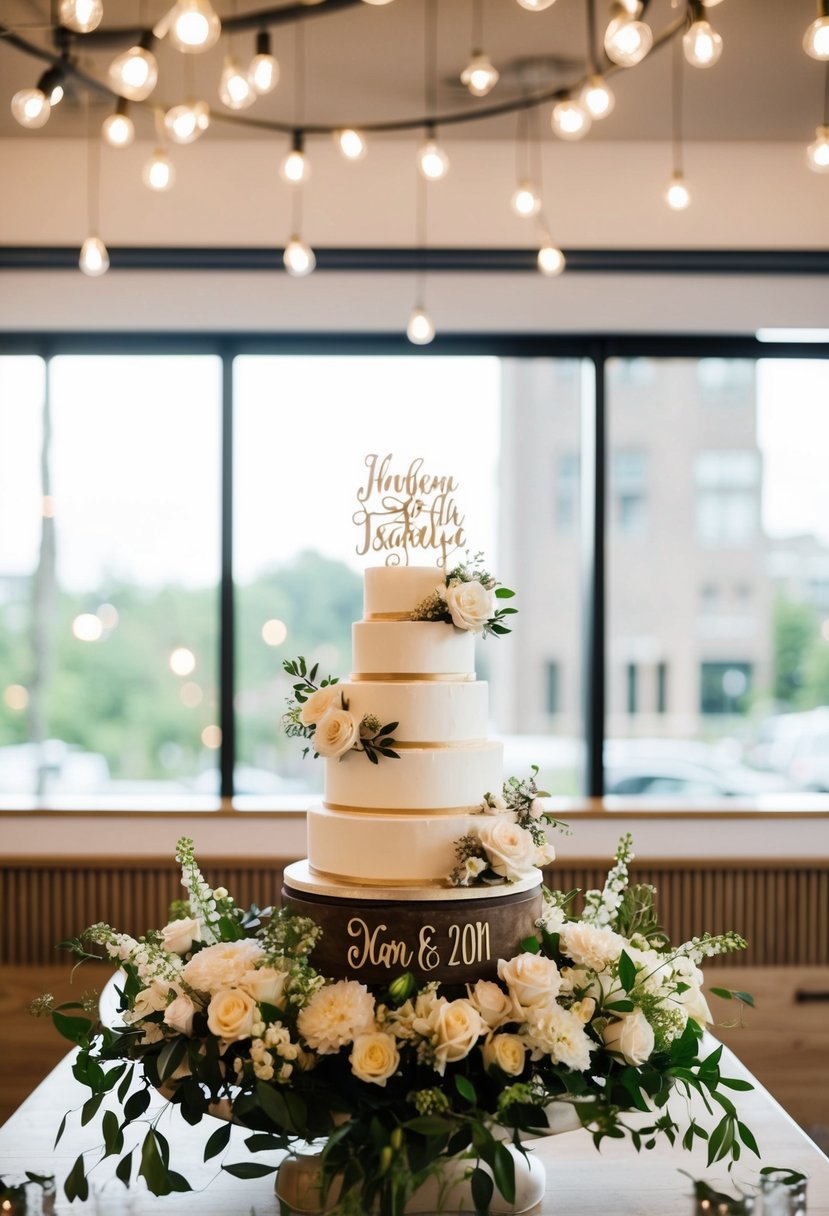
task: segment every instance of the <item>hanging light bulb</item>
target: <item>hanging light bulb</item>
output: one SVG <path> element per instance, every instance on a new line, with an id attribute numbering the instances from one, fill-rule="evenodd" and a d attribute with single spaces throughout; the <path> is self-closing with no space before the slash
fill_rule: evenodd
<path id="1" fill-rule="evenodd" d="M 706 68 L 714 65 L 719 59 L 722 53 L 723 43 L 722 37 L 715 31 L 708 21 L 699 18 L 693 22 L 683 36 L 683 49 L 685 58 L 690 65 L 699 68 Z"/>
<path id="2" fill-rule="evenodd" d="M 248 71 L 248 77 L 251 86 L 257 95 L 264 95 L 270 93 L 276 86 L 279 80 L 280 70 L 278 61 L 271 52 L 271 39 L 269 31 L 260 31 L 256 37 L 255 53 Z"/>
<path id="3" fill-rule="evenodd" d="M 681 173 L 676 170 L 672 175 L 664 195 L 666 203 L 672 210 L 679 211 L 686 209 L 689 205 L 691 200 L 690 192 Z"/>
<path id="4" fill-rule="evenodd" d="M 556 0 L 517 0 L 520 6 L 529 11 L 541 11 L 551 6 Z"/>
<path id="5" fill-rule="evenodd" d="M 615 63 L 624 67 L 634 66 L 644 59 L 653 45 L 653 32 L 648 24 L 637 19 L 638 7 L 633 13 L 620 6 L 618 13 L 610 22 L 604 35 L 604 47 L 608 57 Z"/>
<path id="6" fill-rule="evenodd" d="M 566 97 L 560 101 L 554 106 L 551 117 L 551 124 L 553 131 L 563 139 L 572 140 L 578 140 L 586 135 L 593 123 L 590 115 L 581 103 L 572 98 Z"/>
<path id="7" fill-rule="evenodd" d="M 157 83 L 158 77 L 158 63 L 156 57 L 148 48 L 154 36 L 149 32 L 141 40 L 139 44 L 128 49 L 116 57 L 109 66 L 108 75 L 113 88 L 118 94 L 134 101 L 144 100 L 151 94 Z"/>
<path id="8" fill-rule="evenodd" d="M 581 91 L 580 101 L 593 120 L 600 120 L 611 113 L 615 105 L 615 96 L 601 75 L 591 75 Z"/>
<path id="9" fill-rule="evenodd" d="M 449 159 L 447 155 L 437 142 L 435 129 L 431 126 L 427 131 L 426 141 L 419 147 L 417 155 L 419 170 L 426 179 L 432 181 L 440 180 L 445 177 L 449 169 Z"/>
<path id="10" fill-rule="evenodd" d="M 286 270 L 292 277 L 303 277 L 313 272 L 316 265 L 316 259 L 313 251 L 307 243 L 303 241 L 299 234 L 293 234 L 286 245 L 283 255 L 283 262 Z"/>
<path id="11" fill-rule="evenodd" d="M 142 170 L 142 181 L 148 188 L 158 192 L 169 190 L 173 186 L 175 177 L 174 167 L 165 149 L 161 147 L 157 147 L 150 158 L 145 163 Z"/>
<path id="12" fill-rule="evenodd" d="M 829 14 L 823 14 L 811 23 L 804 34 L 802 43 L 804 51 L 811 57 L 818 60 L 829 60 Z"/>
<path id="13" fill-rule="evenodd" d="M 108 251 L 100 237 L 91 233 L 84 241 L 79 255 L 79 269 L 89 277 L 97 277 L 106 273 L 110 264 Z"/>
<path id="14" fill-rule="evenodd" d="M 119 97 L 115 112 L 104 120 L 102 128 L 102 134 L 107 143 L 116 148 L 126 147 L 132 143 L 135 135 L 134 123 L 128 114 L 128 102 L 124 99 Z"/>
<path id="15" fill-rule="evenodd" d="M 406 333 L 410 342 L 417 345 L 425 345 L 431 343 L 435 336 L 435 328 L 432 319 L 422 306 L 416 305 L 412 311 L 408 320 Z"/>
<path id="16" fill-rule="evenodd" d="M 205 101 L 190 101 L 173 107 L 165 113 L 164 124 L 170 138 L 178 144 L 189 144 L 199 138 L 210 125 L 209 107 Z"/>
<path id="17" fill-rule="evenodd" d="M 824 125 L 818 127 L 816 131 L 816 140 L 807 147 L 807 156 L 809 168 L 815 172 L 822 173 L 829 172 L 829 126 Z"/>
<path id="18" fill-rule="evenodd" d="M 352 161 L 362 160 L 367 155 L 367 144 L 363 135 L 355 129 L 347 128 L 335 132 L 335 139 L 342 154 L 347 160 Z"/>
<path id="19" fill-rule="evenodd" d="M 519 184 L 511 199 L 511 205 L 514 212 L 522 218 L 531 218 L 538 214 L 541 208 L 541 199 L 536 191 L 532 182 L 528 180 L 523 180 Z"/>
<path id="20" fill-rule="evenodd" d="M 174 6 L 155 28 L 154 32 L 157 37 L 168 36 L 172 44 L 180 51 L 187 53 L 199 53 L 210 49 L 218 41 L 221 31 L 221 21 L 208 0 L 177 0 Z"/>
<path id="21" fill-rule="evenodd" d="M 225 58 L 219 85 L 219 96 L 224 105 L 233 110 L 240 110 L 251 106 L 256 98 L 256 94 L 250 82 L 249 75 L 243 72 L 236 57 L 228 54 Z"/>
<path id="22" fill-rule="evenodd" d="M 561 250 L 553 244 L 549 236 L 545 234 L 537 255 L 537 266 L 539 271 L 547 277 L 553 277 L 561 274 L 565 267 L 565 258 Z"/>
<path id="23" fill-rule="evenodd" d="M 103 15 L 103 7 L 102 0 L 61 0 L 58 9 L 58 20 L 60 25 L 79 33 L 87 33 L 95 29 L 101 22 Z"/>
<path id="24" fill-rule="evenodd" d="M 11 110 L 14 117 L 19 124 L 28 129 L 36 129 L 45 125 L 51 115 L 51 105 L 50 98 L 39 88 L 25 88 L 15 93 L 11 102 Z"/>
<path id="25" fill-rule="evenodd" d="M 292 148 L 283 161 L 280 170 L 282 178 L 292 184 L 299 184 L 308 181 L 310 174 L 310 162 L 304 151 L 304 137 L 302 132 L 296 131 L 293 137 Z"/>
<path id="26" fill-rule="evenodd" d="M 466 85 L 472 95 L 480 97 L 487 95 L 499 80 L 500 74 L 490 61 L 489 56 L 480 51 L 474 51 L 469 63 L 462 72 L 460 78 L 461 82 Z"/>

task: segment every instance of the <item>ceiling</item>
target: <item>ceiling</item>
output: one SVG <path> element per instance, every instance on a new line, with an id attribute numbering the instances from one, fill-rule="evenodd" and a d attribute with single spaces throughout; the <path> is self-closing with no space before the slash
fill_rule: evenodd
<path id="1" fill-rule="evenodd" d="M 424 117 L 424 0 L 398 0 L 383 6 L 363 2 L 328 12 L 324 1 L 304 8 L 305 98 L 296 102 L 296 38 L 293 23 L 273 25 L 274 52 L 282 65 L 280 85 L 235 121 L 219 102 L 216 89 L 227 38 L 207 54 L 183 56 L 163 43 L 156 46 L 161 78 L 152 99 L 132 109 L 139 139 L 153 139 L 153 105 L 168 106 L 184 99 L 187 89 L 185 72 L 193 71 L 193 93 L 208 101 L 215 117 L 207 138 L 274 138 L 266 124 L 346 126 Z M 683 65 L 684 139 L 691 141 L 796 141 L 806 146 L 823 116 L 825 68 L 802 53 L 802 34 L 815 15 L 814 0 L 726 0 L 710 7 L 707 15 L 725 41 L 720 63 L 705 71 Z M 559 0 L 543 12 L 528 12 L 513 0 L 483 0 L 483 46 L 501 73 L 501 81 L 487 98 L 473 99 L 457 79 L 471 52 L 473 0 L 438 0 L 437 111 L 440 115 L 470 113 L 520 97 L 526 89 L 550 90 L 566 86 L 584 76 L 586 59 L 586 0 Z M 617 98 L 614 113 L 594 126 L 587 140 L 665 140 L 671 136 L 671 46 L 657 47 L 637 68 L 615 70 L 610 82 Z M 24 139 L 75 137 L 86 134 L 84 91 L 76 85 L 40 131 L 25 131 L 12 118 L 8 102 L 16 90 L 34 85 L 47 63 L 18 50 L 0 36 L 0 79 L 6 99 L 0 109 L 0 136 Z M 49 0 L 3 0 L 0 21 L 33 46 L 50 52 Z M 165 12 L 170 0 L 105 0 L 104 28 L 148 26 Z M 517 129 L 516 113 L 442 128 L 441 139 L 512 139 Z M 131 41 L 102 47 L 77 35 L 73 49 L 81 69 L 103 81 L 110 58 Z M 683 0 L 651 0 L 646 15 L 656 34 L 677 22 L 686 5 Z M 262 7 L 246 0 L 213 0 L 220 16 L 251 14 Z M 253 54 L 254 30 L 234 35 L 234 51 L 243 62 Z M 93 93 L 91 102 L 101 117 L 112 110 L 112 100 L 104 93 Z M 602 32 L 611 12 L 608 0 L 596 0 L 598 28 Z M 548 105 L 540 109 L 539 130 L 550 138 Z"/>

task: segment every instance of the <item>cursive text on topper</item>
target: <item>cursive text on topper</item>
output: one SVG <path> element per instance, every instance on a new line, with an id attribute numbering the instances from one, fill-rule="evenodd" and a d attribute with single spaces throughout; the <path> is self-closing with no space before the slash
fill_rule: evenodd
<path id="1" fill-rule="evenodd" d="M 459 484 L 452 476 L 432 474 L 424 470 L 424 458 L 414 458 L 403 472 L 393 469 L 393 454 L 382 456 L 371 454 L 364 459 L 368 472 L 366 483 L 357 490 L 357 497 L 360 506 L 353 516 L 353 521 L 360 529 L 361 537 L 356 549 L 358 555 L 384 552 L 386 565 L 408 565 L 411 549 L 437 550 L 437 564 L 446 569 L 448 556 L 464 546 L 466 539 L 464 528 L 465 515 L 461 513 L 454 496 Z"/>

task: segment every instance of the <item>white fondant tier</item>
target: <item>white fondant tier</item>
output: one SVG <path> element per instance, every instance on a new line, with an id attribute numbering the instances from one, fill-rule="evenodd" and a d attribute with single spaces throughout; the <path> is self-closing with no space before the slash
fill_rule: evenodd
<path id="1" fill-rule="evenodd" d="M 500 793 L 503 782 L 503 747 L 499 742 L 481 742 L 455 747 L 422 747 L 400 748 L 399 759 L 381 757 L 376 765 L 357 752 L 347 753 L 343 760 L 327 760 L 325 766 L 324 800 L 327 806 L 358 811 L 389 811 L 459 812 L 480 806 L 486 792 Z"/>
<path id="2" fill-rule="evenodd" d="M 364 572 L 364 619 L 393 614 L 410 613 L 425 599 L 433 594 L 437 586 L 443 584 L 446 574 L 437 566 L 404 566 L 388 567 L 370 567 Z"/>
<path id="3" fill-rule="evenodd" d="M 378 901 L 394 901 L 403 898 L 406 903 L 457 904 L 483 900 L 492 901 L 506 900 L 518 893 L 529 891 L 537 887 L 542 877 L 541 870 L 534 869 L 531 875 L 513 882 L 481 887 L 470 886 L 464 887 L 425 885 L 420 888 L 374 884 L 367 886 L 323 874 L 313 869 L 308 859 L 303 859 L 285 866 L 284 879 L 290 887 L 319 897 L 355 901 L 369 905 Z"/>
<path id="4" fill-rule="evenodd" d="M 377 682 L 368 680 L 355 683 L 343 682 L 340 686 L 350 711 L 359 719 L 368 714 L 374 714 L 383 725 L 396 721 L 400 724 L 393 734 L 397 741 L 458 743 L 486 740 L 488 731 L 488 691 L 486 682 Z"/>
<path id="5" fill-rule="evenodd" d="M 448 885 L 448 877 L 456 863 L 455 845 L 480 819 L 475 815 L 351 814 L 314 806 L 308 813 L 308 861 L 315 872 L 346 883 L 415 887 L 426 883 Z"/>
<path id="6" fill-rule="evenodd" d="M 358 677 L 455 676 L 474 678 L 474 635 L 443 622 L 379 621 L 360 621 L 352 625 L 352 647 L 353 679 Z"/>

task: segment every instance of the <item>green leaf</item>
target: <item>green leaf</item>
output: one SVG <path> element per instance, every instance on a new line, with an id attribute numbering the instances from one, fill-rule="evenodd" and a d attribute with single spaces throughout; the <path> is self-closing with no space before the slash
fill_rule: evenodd
<path id="1" fill-rule="evenodd" d="M 188 1045 L 188 1040 L 183 1034 L 165 1043 L 159 1054 L 156 1067 L 160 1081 L 165 1081 L 174 1073 L 181 1063 L 187 1051 Z"/>
<path id="2" fill-rule="evenodd" d="M 83 1154 L 79 1154 L 64 1184 L 64 1192 L 68 1201 L 73 1202 L 76 1198 L 82 1201 L 87 1201 L 89 1194 L 88 1180 L 85 1173 Z"/>
<path id="3" fill-rule="evenodd" d="M 97 1094 L 85 1102 L 82 1108 L 81 1115 L 81 1125 L 85 1126 L 93 1119 L 99 1108 L 104 1098 L 104 1094 Z"/>
<path id="4" fill-rule="evenodd" d="M 61 1139 L 65 1130 L 68 1115 L 64 1115 L 59 1126 L 55 1139 L 53 1147 L 57 1147 L 57 1145 Z"/>
<path id="5" fill-rule="evenodd" d="M 147 1133 L 143 1142 L 141 1154 L 141 1162 L 138 1173 L 139 1177 L 143 1176 L 151 1193 L 159 1196 L 169 1194 L 172 1189 L 168 1175 L 168 1171 L 160 1152 L 158 1138 L 156 1132 L 150 1129 Z"/>
<path id="6" fill-rule="evenodd" d="M 454 1123 L 437 1115 L 422 1115 L 414 1118 L 403 1124 L 404 1128 L 424 1136 L 441 1136 L 450 1134 L 454 1129 Z"/>
<path id="7" fill-rule="evenodd" d="M 460 1096 L 474 1106 L 477 1101 L 477 1095 L 474 1087 L 470 1081 L 458 1073 L 455 1077 L 455 1087 Z"/>
<path id="8" fill-rule="evenodd" d="M 716 987 L 711 987 L 709 990 L 712 994 L 726 1000 L 731 1000 L 733 996 L 732 991 L 728 989 Z"/>
<path id="9" fill-rule="evenodd" d="M 747 1081 L 733 1078 L 720 1077 L 719 1082 L 720 1085 L 736 1091 L 749 1091 L 754 1088 L 753 1084 Z"/>
<path id="10" fill-rule="evenodd" d="M 117 1096 L 119 1103 L 123 1106 L 127 1096 L 132 1080 L 134 1072 L 134 1068 L 130 1068 L 125 1074 L 117 1091 Z"/>
<path id="11" fill-rule="evenodd" d="M 471 1174 L 471 1194 L 477 1216 L 481 1213 L 488 1213 L 494 1190 L 493 1180 L 489 1173 L 477 1166 Z"/>
<path id="12" fill-rule="evenodd" d="M 539 953 L 540 949 L 540 944 L 538 938 L 535 936 L 531 936 L 522 940 L 520 944 L 520 951 L 535 954 Z"/>
<path id="13" fill-rule="evenodd" d="M 733 994 L 734 998 L 753 1008 L 755 1007 L 755 1002 L 753 996 L 749 993 L 737 990 L 733 990 Z"/>
<path id="14" fill-rule="evenodd" d="M 104 1114 L 102 1122 L 102 1128 L 105 1146 L 105 1156 L 117 1154 L 122 1151 L 124 1143 L 123 1134 L 120 1127 L 118 1118 L 113 1111 L 107 1110 Z"/>
<path id="15" fill-rule="evenodd" d="M 132 1149 L 119 1163 L 116 1169 L 115 1174 L 118 1179 L 123 1182 L 125 1186 L 129 1185 L 131 1175 L 133 1151 Z"/>
<path id="16" fill-rule="evenodd" d="M 515 596 L 515 592 L 503 586 L 500 586 L 495 589 L 495 597 L 501 599 L 508 598 L 512 598 Z"/>
<path id="17" fill-rule="evenodd" d="M 227 1123 L 218 1128 L 210 1137 L 207 1142 L 204 1149 L 204 1162 L 216 1156 L 223 1151 L 229 1142 L 231 1133 L 231 1125 Z"/>
<path id="18" fill-rule="evenodd" d="M 634 964 L 627 952 L 623 950 L 620 955 L 619 960 L 619 979 L 626 992 L 630 992 L 634 988 L 636 981 L 636 969 Z"/>
<path id="19" fill-rule="evenodd" d="M 244 1140 L 246 1148 L 253 1153 L 284 1149 L 289 1146 L 290 1142 L 287 1136 L 278 1136 L 267 1133 L 255 1133 Z"/>
<path id="20" fill-rule="evenodd" d="M 759 1158 L 760 1154 L 754 1135 L 748 1127 L 743 1123 L 738 1121 L 737 1126 L 740 1138 L 745 1146 Z"/>
<path id="21" fill-rule="evenodd" d="M 500 1192 L 508 1203 L 512 1203 L 515 1198 L 515 1173 L 514 1160 L 504 1143 L 499 1142 L 496 1146 L 492 1168 L 495 1182 Z"/>
<path id="22" fill-rule="evenodd" d="M 250 1179 L 263 1177 L 276 1172 L 277 1166 L 269 1166 L 258 1163 L 250 1163 L 247 1162 L 221 1166 L 222 1170 L 239 1179 Z"/>
<path id="23" fill-rule="evenodd" d="M 149 1089 L 145 1088 L 131 1095 L 124 1106 L 124 1117 L 127 1122 L 131 1122 L 141 1117 L 149 1107 L 151 1100 Z"/>
<path id="24" fill-rule="evenodd" d="M 52 1021 L 59 1033 L 73 1044 L 80 1045 L 87 1041 L 92 1025 L 91 1019 L 67 1015 L 55 1010 L 52 1014 Z"/>

